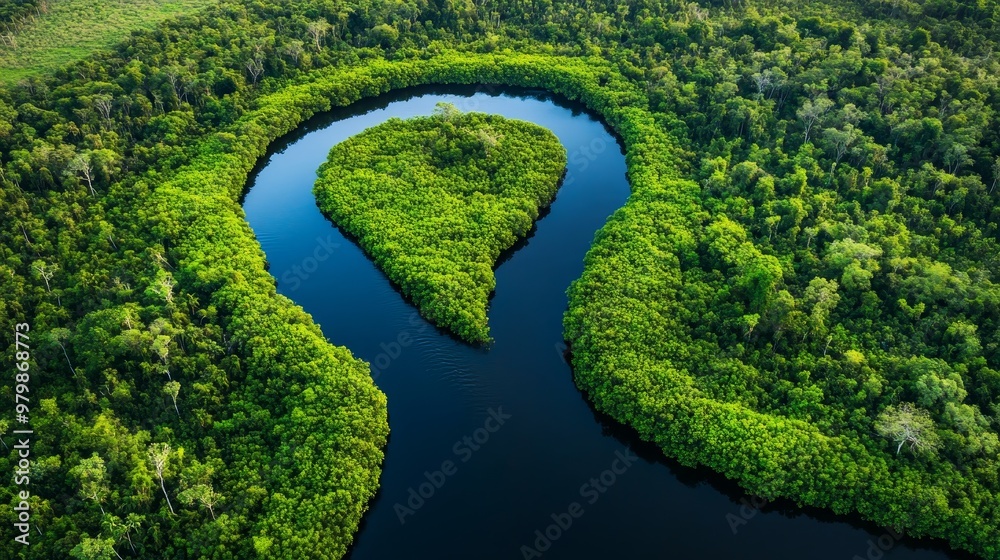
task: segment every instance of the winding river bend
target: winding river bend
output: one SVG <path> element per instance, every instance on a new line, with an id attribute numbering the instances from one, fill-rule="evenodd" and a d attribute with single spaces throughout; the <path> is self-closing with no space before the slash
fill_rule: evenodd
<path id="1" fill-rule="evenodd" d="M 563 357 L 561 318 L 566 306 L 565 288 L 582 273 L 584 254 L 606 218 L 626 201 L 629 191 L 621 147 L 603 124 L 580 107 L 536 91 L 438 87 L 401 91 L 314 118 L 290 136 L 278 141 L 253 175 L 243 204 L 247 218 L 267 255 L 279 291 L 306 308 L 333 343 L 372 363 L 376 382 L 387 395 L 391 430 L 380 490 L 365 517 L 350 557 L 354 560 L 454 558 L 501 559 L 707 558 L 714 559 L 926 559 L 963 558 L 938 546 L 894 536 L 880 528 L 779 502 L 755 507 L 737 486 L 703 469 L 686 469 L 664 458 L 658 449 L 636 440 L 633 432 L 594 412 L 572 382 L 571 370 Z M 467 110 L 477 110 L 530 121 L 552 130 L 568 149 L 568 175 L 551 209 L 542 216 L 528 240 L 508 253 L 496 271 L 497 289 L 488 315 L 495 344 L 486 350 L 469 347 L 426 323 L 363 253 L 319 212 L 312 194 L 315 172 L 334 144 L 390 118 L 430 114 L 440 100 Z"/>

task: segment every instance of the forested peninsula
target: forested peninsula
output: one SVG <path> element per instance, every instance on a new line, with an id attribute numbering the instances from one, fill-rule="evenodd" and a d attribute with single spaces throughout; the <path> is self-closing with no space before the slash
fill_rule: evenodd
<path id="1" fill-rule="evenodd" d="M 585 105 L 613 128 L 625 147 L 632 196 L 597 235 L 581 278 L 571 286 L 564 324 L 576 382 L 587 400 L 684 464 L 709 467 L 757 495 L 849 514 L 987 558 L 1000 558 L 1000 288 L 997 284 L 1000 72 L 1000 3 L 985 2 L 687 2 L 670 0 L 555 2 L 347 2 L 222 0 L 216 5 L 173 19 L 61 69 L 0 86 L 0 315 L 7 356 L 16 356 L 15 328 L 30 323 L 31 426 L 38 433 L 31 470 L 32 546 L 3 545 L 0 558 L 341 558 L 346 554 L 377 486 L 389 429 L 386 398 L 371 380 L 369 365 L 327 340 L 309 315 L 281 294 L 239 205 L 249 175 L 270 144 L 318 113 L 397 89 L 424 84 L 499 84 L 538 88 Z M 0 471 L 14 472 L 13 415 L 0 417 Z M 0 486 L 0 517 L 13 520 L 17 486 Z M 14 383 L 4 383 L 0 398 L 14 403 Z"/>
<path id="2" fill-rule="evenodd" d="M 501 253 L 526 236 L 540 212 L 553 199 L 566 166 L 566 150 L 551 132 L 530 123 L 477 113 L 463 113 L 452 104 L 440 104 L 433 116 L 406 120 L 393 119 L 335 146 L 320 170 L 315 192 L 320 208 L 338 225 L 353 235 L 393 281 L 415 302 L 425 317 L 471 343 L 487 343 L 490 339 L 486 316 L 489 297 L 497 285 L 492 270 Z"/>

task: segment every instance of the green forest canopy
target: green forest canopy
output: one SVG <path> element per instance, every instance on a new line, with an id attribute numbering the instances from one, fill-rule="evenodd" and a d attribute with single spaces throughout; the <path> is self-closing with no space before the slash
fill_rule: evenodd
<path id="1" fill-rule="evenodd" d="M 326 341 L 309 316 L 277 293 L 237 202 L 247 175 L 268 144 L 317 112 L 393 89 L 423 83 L 499 83 L 538 87 L 581 101 L 603 116 L 625 141 L 633 196 L 598 235 L 564 321 L 578 384 L 599 409 L 629 424 L 683 463 L 708 465 L 762 496 L 786 498 L 940 538 L 990 559 L 1000 556 L 1000 470 L 996 450 L 1000 396 L 997 270 L 1000 75 L 997 2 L 835 2 L 747 4 L 664 0 L 451 4 L 227 0 L 196 15 L 173 20 L 70 67 L 0 89 L 0 319 L 8 333 L 16 322 L 32 321 L 33 428 L 50 435 L 37 443 L 32 485 L 37 546 L 0 552 L 27 558 L 79 557 L 337 558 L 343 555 L 375 489 L 387 430 L 384 396 L 372 385 L 366 365 Z M 11 486 L 0 487 L 0 516 L 11 517 Z M 5 455 L 0 468 L 10 473 L 14 455 Z"/>
<path id="2" fill-rule="evenodd" d="M 554 197 L 566 165 L 566 150 L 552 133 L 534 124 L 481 113 L 461 113 L 453 104 L 439 103 L 433 116 L 404 120 L 392 119 L 332 147 L 327 162 L 321 166 L 315 192 L 321 210 L 337 224 L 358 239 L 359 244 L 433 323 L 448 328 L 468 342 L 488 343 L 487 309 L 489 297 L 496 285 L 493 268 L 501 253 L 529 232 L 542 207 L 547 206 Z"/>

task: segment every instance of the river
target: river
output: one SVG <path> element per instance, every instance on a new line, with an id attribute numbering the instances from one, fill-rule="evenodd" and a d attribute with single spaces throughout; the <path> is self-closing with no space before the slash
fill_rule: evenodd
<path id="1" fill-rule="evenodd" d="M 610 130 L 583 108 L 540 92 L 482 87 L 436 87 L 400 91 L 318 116 L 275 144 L 251 177 L 244 203 L 245 214 L 267 256 L 279 290 L 310 312 L 329 340 L 371 363 L 377 385 L 387 394 L 391 432 L 379 491 L 364 519 L 349 557 L 353 560 L 412 558 L 544 559 L 663 558 L 790 559 L 937 559 L 962 557 L 935 544 L 903 539 L 873 525 L 782 502 L 768 504 L 750 500 L 736 485 L 707 470 L 685 468 L 665 458 L 659 450 L 638 440 L 633 431 L 595 412 L 572 382 L 572 373 L 563 356 L 561 318 L 567 304 L 565 290 L 582 272 L 584 254 L 607 217 L 626 202 L 629 192 L 622 149 Z M 451 102 L 464 111 L 477 110 L 530 121 L 552 130 L 570 154 L 566 179 L 549 211 L 544 212 L 528 239 L 506 254 L 496 271 L 497 287 L 488 315 L 495 343 L 487 349 L 470 347 L 425 322 L 367 257 L 319 212 L 312 193 L 316 170 L 334 144 L 392 117 L 427 116 L 438 102 Z"/>

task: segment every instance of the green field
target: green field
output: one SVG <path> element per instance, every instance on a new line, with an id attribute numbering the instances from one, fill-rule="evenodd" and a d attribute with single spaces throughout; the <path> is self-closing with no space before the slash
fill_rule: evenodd
<path id="1" fill-rule="evenodd" d="M 152 28 L 163 20 L 213 4 L 216 0 L 110 0 L 98 3 L 86 0 L 61 0 L 51 3 L 47 12 L 15 34 L 16 47 L 0 44 L 0 83 L 15 83 L 21 79 L 55 70 L 67 64 L 84 58 L 93 52 L 114 45 L 134 30 Z"/>

